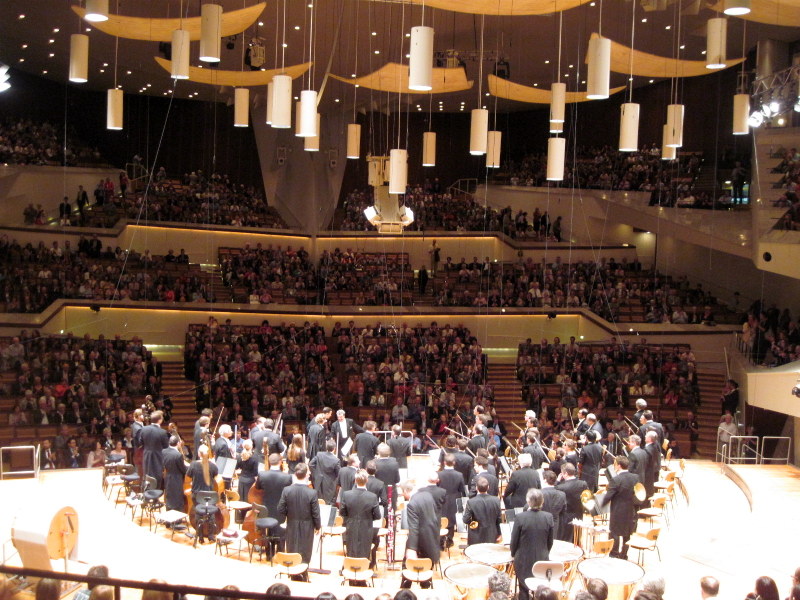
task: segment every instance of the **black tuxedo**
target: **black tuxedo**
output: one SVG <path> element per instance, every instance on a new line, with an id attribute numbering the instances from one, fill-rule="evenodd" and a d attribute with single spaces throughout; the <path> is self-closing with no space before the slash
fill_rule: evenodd
<path id="1" fill-rule="evenodd" d="M 544 499 L 542 510 L 549 513 L 553 516 L 554 524 L 554 534 L 558 540 L 564 518 L 564 514 L 566 510 L 566 494 L 561 490 L 551 487 L 546 487 L 541 489 Z"/>
<path id="2" fill-rule="evenodd" d="M 361 468 L 366 468 L 366 463 L 369 461 L 374 459 L 377 452 L 377 447 L 380 442 L 371 432 L 363 432 L 358 434 L 355 438 L 354 446 L 360 462 Z"/>
<path id="3" fill-rule="evenodd" d="M 659 478 L 661 454 L 660 449 L 655 443 L 650 443 L 645 446 L 644 450 L 648 457 L 647 464 L 645 469 L 644 482 L 648 498 L 652 496 L 655 491 L 654 484 Z"/>
<path id="4" fill-rule="evenodd" d="M 438 487 L 445 491 L 445 500 L 441 515 L 448 518 L 448 534 L 447 539 L 449 543 L 453 538 L 457 508 L 457 499 L 466 495 L 466 491 L 462 475 L 454 469 L 446 468 L 439 472 L 439 478 Z"/>
<path id="5" fill-rule="evenodd" d="M 644 484 L 647 465 L 649 459 L 648 455 L 644 449 L 640 447 L 636 447 L 628 453 L 629 465 L 628 471 L 638 476 L 640 481 Z"/>
<path id="6" fill-rule="evenodd" d="M 168 448 L 169 434 L 158 425 L 152 424 L 142 428 L 141 433 L 141 438 L 143 449 L 143 465 L 145 476 L 150 476 L 155 478 L 157 489 L 162 489 L 163 479 L 163 469 L 164 467 L 162 453 L 163 449 Z"/>
<path id="7" fill-rule="evenodd" d="M 409 532 L 405 548 L 417 551 L 418 558 L 430 558 L 435 566 L 440 561 L 440 515 L 436 510 L 436 503 L 433 495 L 429 493 L 417 492 L 411 498 L 406 506 L 407 525 Z"/>
<path id="8" fill-rule="evenodd" d="M 232 458 L 232 454 L 230 445 L 227 439 L 221 436 L 215 441 L 213 451 L 214 457 L 217 458 L 221 457 L 228 458 Z"/>
<path id="9" fill-rule="evenodd" d="M 367 481 L 366 488 L 375 494 L 378 498 L 381 506 L 384 507 L 384 511 L 388 511 L 388 495 L 386 486 L 381 480 L 374 476 L 370 476 Z"/>
<path id="10" fill-rule="evenodd" d="M 286 520 L 286 551 L 292 553 L 300 553 L 304 563 L 310 563 L 313 550 L 314 531 L 321 529 L 320 511 L 316 492 L 304 483 L 297 483 L 284 488 L 276 510 L 280 521 Z"/>
<path id="11" fill-rule="evenodd" d="M 504 499 L 506 508 L 516 508 L 526 506 L 526 494 L 530 488 L 541 488 L 541 483 L 538 472 L 529 467 L 525 467 L 517 470 L 512 473 L 504 493 Z"/>
<path id="12" fill-rule="evenodd" d="M 271 470 L 260 471 L 256 480 L 255 485 L 257 489 L 263 490 L 263 504 L 267 510 L 269 516 L 280 520 L 278 516 L 278 505 L 284 489 L 292 484 L 292 476 L 279 470 Z M 283 533 L 283 528 L 277 528 L 272 533 Z M 247 501 L 246 498 L 241 500 Z"/>
<path id="13" fill-rule="evenodd" d="M 319 453 L 310 461 L 309 466 L 313 475 L 313 483 L 319 498 L 323 500 L 328 504 L 333 504 L 335 498 L 336 488 L 336 484 L 341 466 L 339 460 L 333 453 L 325 451 Z"/>
<path id="14" fill-rule="evenodd" d="M 501 505 L 499 498 L 483 493 L 469 499 L 463 514 L 463 521 L 468 527 L 468 545 L 483 543 L 495 543 L 500 535 Z M 473 520 L 479 525 L 474 529 L 469 525 Z"/>
<path id="15" fill-rule="evenodd" d="M 399 468 L 404 469 L 408 468 L 408 464 L 407 457 L 411 455 L 412 449 L 410 438 L 401 436 L 390 438 L 387 442 L 391 450 L 391 455 L 397 460 Z"/>
<path id="16" fill-rule="evenodd" d="M 605 499 L 606 503 L 610 502 L 610 509 L 609 522 L 610 536 L 614 541 L 614 548 L 611 556 L 627 559 L 628 542 L 630 535 L 636 530 L 636 519 L 637 501 L 634 495 L 634 485 L 639 482 L 638 476 L 625 470 L 615 476 L 609 483 Z"/>
<path id="17" fill-rule="evenodd" d="M 373 527 L 373 521 L 381 518 L 381 513 L 378 498 L 375 494 L 365 489 L 357 488 L 343 492 L 339 511 L 344 520 L 346 531 L 344 541 L 347 551 L 347 556 L 359 558 L 370 558 L 374 560 L 373 549 L 378 543 L 377 529 Z"/>
<path id="18" fill-rule="evenodd" d="M 592 492 L 596 492 L 598 485 L 598 480 L 600 467 L 604 452 L 602 446 L 598 443 L 590 443 L 583 447 L 580 456 L 580 463 L 582 466 L 581 479 L 585 481 Z"/>
<path id="19" fill-rule="evenodd" d="M 468 492 L 469 497 L 471 498 L 477 495 L 477 480 L 482 477 L 488 481 L 489 485 L 487 493 L 491 496 L 499 496 L 499 481 L 497 477 L 487 471 L 479 473 L 474 473 L 469 485 Z"/>
<path id="20" fill-rule="evenodd" d="M 341 449 L 348 439 L 354 439 L 356 435 L 365 431 L 362 427 L 354 423 L 353 419 L 344 418 L 345 430 L 343 435 L 341 424 L 337 419 L 333 421 L 332 420 L 330 432 L 332 438 L 337 440 L 337 452 L 340 457 L 341 453 Z"/>
<path id="21" fill-rule="evenodd" d="M 579 479 L 571 479 L 558 482 L 555 488 L 565 493 L 566 497 L 566 509 L 563 515 L 564 519 L 561 525 L 561 530 L 559 539 L 566 541 L 573 541 L 573 528 L 570 522 L 574 519 L 581 519 L 583 514 L 583 508 L 580 496 L 583 491 L 588 489 L 586 482 Z"/>
<path id="22" fill-rule="evenodd" d="M 641 439 L 641 444 L 643 448 L 646 443 L 646 433 L 649 431 L 655 431 L 658 436 L 657 443 L 660 452 L 665 438 L 664 428 L 662 424 L 651 420 L 640 426 L 638 434 Z"/>
<path id="23" fill-rule="evenodd" d="M 341 496 L 344 492 L 352 489 L 355 485 L 356 468 L 349 466 L 345 466 L 340 469 L 337 479 L 338 495 L 338 500 L 341 501 Z"/>
<path id="24" fill-rule="evenodd" d="M 164 464 L 165 474 L 164 490 L 165 492 L 165 502 L 167 510 L 177 510 L 183 512 L 185 506 L 184 485 L 184 481 L 187 470 L 183 455 L 177 448 L 170 447 L 162 451 L 162 459 Z"/>
<path id="25" fill-rule="evenodd" d="M 474 470 L 474 460 L 472 456 L 466 452 L 462 452 L 457 450 L 453 452 L 455 459 L 454 469 L 462 474 L 464 485 L 468 485 Z"/>
<path id="26" fill-rule="evenodd" d="M 529 597 L 529 592 L 524 580 L 529 577 L 534 563 L 540 561 L 548 561 L 554 537 L 554 524 L 552 516 L 548 513 L 540 510 L 526 510 L 516 516 L 513 524 L 510 547 L 520 590 L 520 597 L 525 598 Z"/>
<path id="27" fill-rule="evenodd" d="M 376 469 L 375 477 L 380 480 L 386 485 L 387 489 L 391 486 L 396 486 L 400 481 L 399 468 L 396 460 L 391 457 L 386 458 L 375 459 Z M 392 506 L 395 507 L 397 494 L 396 487 L 392 497 Z"/>
<path id="28" fill-rule="evenodd" d="M 544 462 L 548 462 L 548 459 L 539 443 L 535 443 L 527 446 L 522 451 L 532 456 L 532 467 L 534 470 L 538 470 Z"/>

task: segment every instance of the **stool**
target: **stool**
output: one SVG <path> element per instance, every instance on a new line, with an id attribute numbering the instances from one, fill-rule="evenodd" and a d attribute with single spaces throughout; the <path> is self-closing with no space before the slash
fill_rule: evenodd
<path id="1" fill-rule="evenodd" d="M 196 547 L 199 538 L 207 537 L 213 542 L 216 535 L 216 516 L 219 512 L 219 508 L 216 505 L 219 500 L 219 495 L 215 492 L 196 492 L 194 495 L 194 508 L 196 516 L 195 535 L 193 547 Z"/>
<path id="2" fill-rule="evenodd" d="M 175 531 L 179 530 L 183 530 L 186 528 L 185 521 L 189 515 L 185 513 L 175 510 L 169 510 L 155 516 L 156 525 L 156 530 L 159 523 L 166 525 L 171 529 L 171 534 L 170 539 L 173 539 Z"/>
<path id="3" fill-rule="evenodd" d="M 120 465 L 117 469 L 120 480 L 121 479 L 123 487 L 118 490 L 116 501 L 118 504 L 120 500 L 120 494 L 124 492 L 124 496 L 127 497 L 134 493 L 134 487 L 138 487 L 140 479 L 139 475 L 135 473 L 135 467 L 132 465 Z"/>
<path id="4" fill-rule="evenodd" d="M 221 556 L 222 553 L 222 548 L 224 548 L 227 556 L 228 552 L 228 546 L 237 540 L 239 544 L 238 552 L 241 553 L 241 540 L 245 539 L 247 534 L 239 530 L 222 529 L 216 536 L 215 553 L 219 550 Z"/>
<path id="5" fill-rule="evenodd" d="M 269 554 L 271 564 L 274 552 L 272 552 L 272 546 L 277 541 L 278 537 L 269 535 L 270 530 L 279 526 L 277 519 L 270 517 L 268 510 L 265 506 L 257 504 L 253 504 L 252 509 L 256 511 L 255 527 L 259 534 L 255 543 L 250 546 L 249 558 L 252 563 L 253 548 L 257 545 L 259 549 L 259 560 L 265 551 Z"/>
<path id="6" fill-rule="evenodd" d="M 147 514 L 149 519 L 149 527 L 152 531 L 153 521 L 153 513 L 162 509 L 164 505 L 160 498 L 164 495 L 164 491 L 156 488 L 156 481 L 154 477 L 150 476 L 145 476 L 145 489 L 143 493 L 143 501 L 141 507 L 142 511 L 140 518 Z"/>

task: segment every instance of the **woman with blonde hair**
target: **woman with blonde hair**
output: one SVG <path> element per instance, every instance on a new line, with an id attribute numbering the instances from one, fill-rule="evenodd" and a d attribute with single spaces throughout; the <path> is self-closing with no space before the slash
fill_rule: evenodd
<path id="1" fill-rule="evenodd" d="M 253 441 L 247 438 L 243 443 L 243 449 L 240 457 L 237 462 L 237 469 L 239 469 L 238 490 L 240 500 L 247 501 L 247 497 L 250 489 L 254 483 L 258 473 L 259 463 L 253 452 Z"/>
<path id="2" fill-rule="evenodd" d="M 286 457 L 288 464 L 288 472 L 293 473 L 297 464 L 302 463 L 306 461 L 306 453 L 304 447 L 302 435 L 295 433 L 286 452 Z"/>

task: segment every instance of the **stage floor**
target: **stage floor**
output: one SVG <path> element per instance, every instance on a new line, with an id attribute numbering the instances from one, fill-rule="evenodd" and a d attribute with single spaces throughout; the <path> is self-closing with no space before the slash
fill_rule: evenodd
<path id="1" fill-rule="evenodd" d="M 645 568 L 649 574 L 662 574 L 668 581 L 665 600 L 682 600 L 699 596 L 699 578 L 711 574 L 722 581 L 721 597 L 742 597 L 752 589 L 756 577 L 767 574 L 777 581 L 782 597 L 788 596 L 791 574 L 800 562 L 792 550 L 799 526 L 788 511 L 800 498 L 800 470 L 790 467 L 732 467 L 747 482 L 753 498 L 752 513 L 746 495 L 723 471 L 720 465 L 708 461 L 688 460 L 684 481 L 690 496 L 689 506 L 681 497 L 659 540 L 662 562 L 654 552 L 645 553 Z M 11 542 L 11 531 L 16 515 L 38 510 L 46 521 L 61 506 L 74 506 L 80 518 L 79 542 L 67 569 L 83 574 L 91 564 L 108 564 L 112 576 L 142 581 L 157 577 L 170 583 L 215 587 L 233 584 L 247 591 L 264 592 L 275 576 L 267 561 L 249 563 L 246 542 L 239 557 L 233 547 L 228 557 L 215 556 L 213 543 L 193 549 L 190 540 L 178 532 L 170 542 L 169 531 L 160 526 L 156 534 L 130 519 L 130 513 L 123 517 L 123 505 L 114 506 L 101 491 L 102 470 L 45 471 L 38 480 L 0 480 L 0 495 L 4 499 L 0 519 L 0 537 L 3 541 L 4 558 L 12 565 L 21 566 Z M 343 559 L 341 540 L 329 537 L 324 544 L 323 564 L 333 575 L 310 574 L 310 583 L 286 582 L 297 596 L 313 597 L 323 591 L 333 591 L 340 599 L 352 591 L 372 600 L 382 589 L 394 595 L 399 585 L 400 571 L 386 569 L 381 547 L 375 589 L 342 587 L 337 574 Z M 452 589 L 437 572 L 433 590 L 423 592 L 423 597 L 450 598 Z M 464 538 L 458 534 L 450 557 L 443 553 L 443 566 L 466 560 L 457 544 Z M 320 561 L 316 545 L 311 567 L 319 567 Z M 399 534 L 397 556 L 401 556 L 405 538 Z M 63 571 L 63 561 L 53 561 L 53 570 Z M 125 598 L 138 599 L 138 592 L 133 591 Z M 784 514 L 786 523 L 775 527 Z"/>

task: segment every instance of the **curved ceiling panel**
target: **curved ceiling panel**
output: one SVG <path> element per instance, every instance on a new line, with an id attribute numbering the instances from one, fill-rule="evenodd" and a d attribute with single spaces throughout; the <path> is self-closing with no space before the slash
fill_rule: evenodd
<path id="1" fill-rule="evenodd" d="M 309 69 L 313 63 L 308 62 L 303 64 L 288 66 L 283 69 L 277 69 L 260 71 L 235 71 L 206 68 L 190 67 L 189 80 L 196 83 L 237 87 L 249 87 L 267 85 L 276 74 L 288 74 L 294 79 L 299 77 Z M 167 73 L 171 72 L 171 61 L 158 57 L 152 57 Z"/>
<path id="2" fill-rule="evenodd" d="M 110 35 L 122 38 L 149 41 L 171 41 L 173 31 L 181 28 L 190 32 L 190 39 L 196 41 L 200 39 L 201 17 L 184 18 L 153 18 L 131 17 L 109 14 L 109 20 L 102 22 L 92 22 L 92 27 Z M 231 36 L 242 32 L 255 22 L 264 10 L 266 3 L 262 2 L 250 7 L 223 13 L 222 20 L 221 37 Z M 71 6 L 72 10 L 83 19 L 86 10 L 78 6 Z"/>
<path id="3" fill-rule="evenodd" d="M 467 80 L 464 69 L 460 67 L 452 68 L 433 68 L 432 87 L 431 91 L 424 91 L 412 90 L 408 88 L 409 76 L 409 66 L 395 63 L 388 63 L 370 74 L 357 78 L 348 78 L 330 74 L 335 79 L 350 84 L 374 90 L 397 93 L 422 94 L 435 94 L 462 91 L 470 89 L 473 85 L 473 81 Z"/>
<path id="4" fill-rule="evenodd" d="M 800 0 L 751 0 L 751 13 L 737 17 L 759 23 L 773 25 L 792 27 L 796 27 L 800 20 Z M 722 11 L 724 7 L 724 2 L 719 2 L 711 7 L 717 11 Z"/>
<path id="5" fill-rule="evenodd" d="M 543 15 L 569 10 L 592 1 L 590 0 L 498 0 L 494 1 L 480 0 L 411 0 L 411 4 L 424 5 L 433 8 L 462 13 L 501 16 Z"/>
<path id="6" fill-rule="evenodd" d="M 490 93 L 494 96 L 505 99 L 528 103 L 539 104 L 549 104 L 551 100 L 551 93 L 549 89 L 541 89 L 537 87 L 532 87 L 519 84 L 500 78 L 491 74 L 488 77 L 488 88 Z M 572 103 L 588 101 L 586 97 L 586 92 L 566 92 L 566 103 Z M 610 89 L 612 95 L 624 90 L 625 86 Z"/>

